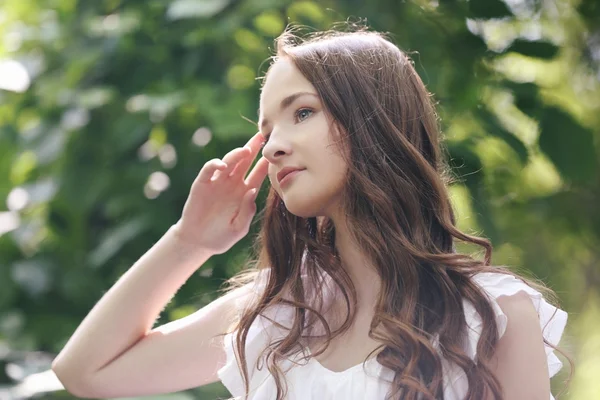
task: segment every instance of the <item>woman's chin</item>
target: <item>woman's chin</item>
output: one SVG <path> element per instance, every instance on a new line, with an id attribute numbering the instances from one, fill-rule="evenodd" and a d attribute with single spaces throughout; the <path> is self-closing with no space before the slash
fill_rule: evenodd
<path id="1" fill-rule="evenodd" d="M 315 205 L 301 202 L 297 200 L 288 200 L 287 202 L 284 198 L 284 203 L 287 211 L 294 215 L 298 217 L 305 218 L 309 218 L 321 215 L 320 214 L 319 209 L 313 206 Z"/>
<path id="2" fill-rule="evenodd" d="M 308 218 L 315 217 L 319 214 L 314 213 L 309 210 L 305 209 L 292 208 L 286 207 L 289 212 L 294 215 L 301 218 Z"/>
<path id="3" fill-rule="evenodd" d="M 329 215 L 331 210 L 334 209 L 337 204 L 327 192 L 326 195 L 318 195 L 313 191 L 303 193 L 300 191 L 284 193 L 281 198 L 288 212 L 298 217 L 305 218 L 309 218 Z"/>

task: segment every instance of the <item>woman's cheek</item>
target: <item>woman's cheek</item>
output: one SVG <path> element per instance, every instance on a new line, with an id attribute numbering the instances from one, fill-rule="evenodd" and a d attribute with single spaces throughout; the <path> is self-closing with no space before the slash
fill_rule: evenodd
<path id="1" fill-rule="evenodd" d="M 276 175 L 275 167 L 271 164 L 269 164 L 268 171 L 268 178 L 271 186 L 275 187 L 275 180 L 276 182 L 275 173 Z"/>

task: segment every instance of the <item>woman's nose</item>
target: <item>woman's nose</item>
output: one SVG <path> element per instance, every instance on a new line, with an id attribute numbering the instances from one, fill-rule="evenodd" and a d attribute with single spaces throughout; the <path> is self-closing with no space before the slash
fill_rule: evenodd
<path id="1" fill-rule="evenodd" d="M 272 132 L 267 142 L 264 146 L 262 152 L 263 156 L 271 163 L 274 163 L 284 155 L 290 155 L 292 151 L 291 143 L 280 135 L 277 135 Z"/>

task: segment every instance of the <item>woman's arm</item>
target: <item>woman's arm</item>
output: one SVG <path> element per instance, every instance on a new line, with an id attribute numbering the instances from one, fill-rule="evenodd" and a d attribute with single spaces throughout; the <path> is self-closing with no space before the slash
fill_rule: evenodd
<path id="1" fill-rule="evenodd" d="M 52 365 L 53 370 L 69 391 L 81 397 L 118 397 L 176 391 L 216 380 L 217 361 L 224 360 L 224 349 L 212 340 L 214 336 L 225 332 L 236 314 L 235 299 L 243 290 L 233 292 L 205 307 L 192 316 L 152 331 L 152 326 L 166 304 L 191 275 L 212 255 L 224 253 L 248 233 L 251 221 L 256 211 L 256 194 L 268 171 L 268 161 L 261 158 L 250 171 L 252 162 L 261 149 L 262 135 L 257 132 L 244 147 L 231 150 L 221 159 L 213 159 L 205 163 L 192 185 L 180 219 L 154 246 L 135 263 L 101 299 L 82 322 Z"/>
<path id="2" fill-rule="evenodd" d="M 493 371 L 499 379 L 505 399 L 549 400 L 551 394 L 550 389 L 550 380 L 542 333 L 537 312 L 530 297 L 523 291 L 511 296 L 501 296 L 497 300 L 500 307 L 508 319 L 506 331 L 500 339 L 495 353 L 497 362 Z"/>
<path id="3" fill-rule="evenodd" d="M 187 244 L 178 238 L 176 231 L 173 226 L 146 254 L 139 259 L 99 301 L 77 329 L 64 348 L 53 362 L 52 368 L 67 390 L 80 397 L 120 397 L 177 391 L 215 381 L 218 361 L 224 361 L 224 352 L 221 341 L 212 341 L 212 337 L 226 330 L 234 315 L 234 297 L 242 292 L 233 293 L 215 301 L 194 314 L 151 331 L 152 327 L 160 312 L 191 274 L 212 255 L 208 252 Z"/>

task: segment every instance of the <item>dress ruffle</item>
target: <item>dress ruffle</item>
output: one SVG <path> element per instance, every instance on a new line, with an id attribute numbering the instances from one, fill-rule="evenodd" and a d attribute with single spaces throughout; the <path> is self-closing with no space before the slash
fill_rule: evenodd
<path id="1" fill-rule="evenodd" d="M 529 295 L 538 314 L 540 325 L 544 339 L 551 344 L 557 346 L 564 331 L 569 315 L 564 311 L 548 303 L 540 292 L 528 286 L 525 282 L 510 275 L 498 273 L 479 273 L 473 279 L 488 294 L 492 306 L 496 315 L 499 337 L 502 337 L 506 330 L 508 319 L 498 304 L 497 299 L 502 296 L 510 296 L 522 291 Z M 465 303 L 465 310 L 469 332 L 468 348 L 469 356 L 475 358 L 477 345 L 482 329 L 482 320 L 471 304 Z M 562 367 L 562 363 L 555 354 L 552 347 L 545 345 L 548 366 L 550 377 L 554 376 Z"/>

